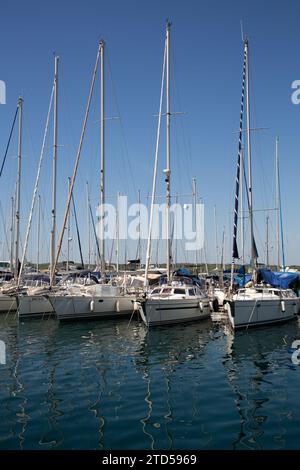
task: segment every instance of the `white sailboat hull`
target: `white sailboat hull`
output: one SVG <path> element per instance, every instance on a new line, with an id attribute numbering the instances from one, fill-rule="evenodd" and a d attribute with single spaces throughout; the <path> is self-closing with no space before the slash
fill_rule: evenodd
<path id="1" fill-rule="evenodd" d="M 15 297 L 3 294 L 1 295 L 0 296 L 0 313 L 6 313 L 12 311 L 16 311 L 17 309 L 17 302 Z"/>
<path id="2" fill-rule="evenodd" d="M 76 320 L 91 319 L 115 317 L 119 317 L 123 315 L 130 315 L 133 311 L 133 302 L 134 298 L 130 296 L 109 297 L 87 296 L 49 296 L 50 301 L 58 319 L 61 320 Z"/>
<path id="3" fill-rule="evenodd" d="M 35 318 L 54 315 L 55 312 L 51 303 L 47 297 L 40 295 L 25 295 L 23 296 L 19 296 L 18 301 L 18 312 L 19 318 L 23 319 L 28 318 Z"/>
<path id="4" fill-rule="evenodd" d="M 235 329 L 285 322 L 296 318 L 296 315 L 298 311 L 298 299 L 286 299 L 282 300 L 280 299 L 250 300 L 238 300 L 228 301 L 225 306 L 231 326 Z"/>
<path id="5" fill-rule="evenodd" d="M 153 299 L 149 298 L 144 305 L 145 321 L 146 319 L 147 326 L 158 325 L 164 325 L 168 324 L 202 320 L 210 318 L 211 308 L 208 300 L 200 301 L 197 299 L 185 299 L 181 300 L 176 298 L 172 299 Z"/>

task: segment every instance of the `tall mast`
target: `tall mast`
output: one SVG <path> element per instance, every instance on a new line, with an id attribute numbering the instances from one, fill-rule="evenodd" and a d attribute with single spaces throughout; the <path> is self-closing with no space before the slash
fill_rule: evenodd
<path id="1" fill-rule="evenodd" d="M 209 271 L 208 270 L 207 256 L 206 249 L 206 245 L 204 240 L 203 252 L 204 250 L 204 260 L 206 273 L 208 274 Z"/>
<path id="2" fill-rule="evenodd" d="M 116 223 L 116 253 L 117 263 L 116 267 L 117 271 L 117 274 L 119 274 L 119 236 L 119 206 L 120 192 L 118 192 L 117 200 L 117 204 Z"/>
<path id="3" fill-rule="evenodd" d="M 18 101 L 19 113 L 19 125 L 18 148 L 18 170 L 16 192 L 16 210 L 15 214 L 16 226 L 15 251 L 14 277 L 17 281 L 19 270 L 19 250 L 20 228 L 20 200 L 21 178 L 22 152 L 22 129 L 23 107 L 23 99 L 20 97 Z"/>
<path id="4" fill-rule="evenodd" d="M 40 204 L 40 200 L 41 198 L 39 193 L 38 198 L 38 215 L 37 232 L 37 264 L 36 268 L 37 272 L 39 271 L 40 255 L 40 209 L 41 211 Z"/>
<path id="5" fill-rule="evenodd" d="M 71 199 L 76 178 L 83 143 L 87 124 L 89 113 L 95 81 L 97 71 L 99 62 L 100 52 L 100 43 L 99 45 L 96 60 L 93 72 L 92 79 L 85 113 L 84 120 L 79 142 L 75 163 L 71 180 L 71 185 L 63 218 L 63 222 L 62 227 L 59 238 L 59 241 L 57 246 L 57 250 L 55 258 L 55 262 L 51 274 L 51 282 L 53 282 L 55 274 L 55 269 L 61 252 L 62 244 L 64 236 L 67 219 L 70 208 Z"/>
<path id="6" fill-rule="evenodd" d="M 266 266 L 269 267 L 269 217 L 267 214 L 266 221 Z"/>
<path id="7" fill-rule="evenodd" d="M 136 259 L 141 259 L 141 205 L 140 192 L 140 188 L 138 191 L 138 197 L 139 215 L 139 231 L 138 244 L 137 248 Z"/>
<path id="8" fill-rule="evenodd" d="M 276 229 L 277 235 L 276 239 L 277 255 L 277 269 L 279 272 L 280 268 L 280 225 L 279 194 L 279 161 L 278 146 L 279 140 L 277 136 L 276 139 L 275 155 L 276 175 L 276 210 Z"/>
<path id="9" fill-rule="evenodd" d="M 219 249 L 218 245 L 217 228 L 217 219 L 216 210 L 216 206 L 214 206 L 214 216 L 215 234 L 215 239 L 216 257 L 216 270 L 218 270 L 218 255 Z"/>
<path id="10" fill-rule="evenodd" d="M 250 132 L 251 134 L 250 119 L 250 89 L 249 66 L 249 47 L 248 38 L 245 41 L 246 68 L 246 101 L 247 111 L 246 115 L 247 121 L 247 141 L 248 163 L 248 174 L 249 208 L 250 229 L 251 251 L 251 265 L 255 268 L 257 265 L 257 255 L 255 246 L 253 226 L 253 197 L 252 174 L 252 170 L 251 147 L 251 139 Z"/>
<path id="11" fill-rule="evenodd" d="M 89 199 L 89 193 L 88 182 L 86 182 L 86 194 L 87 220 L 88 238 L 88 269 L 90 269 L 91 261 L 91 246 L 90 227 L 90 212 L 89 208 L 90 204 Z"/>
<path id="12" fill-rule="evenodd" d="M 14 215 L 15 209 L 15 200 L 13 195 L 11 198 L 11 219 L 10 236 L 11 234 L 10 242 L 11 246 L 10 247 L 10 269 L 13 274 L 14 266 L 14 221 L 15 213 Z"/>
<path id="13" fill-rule="evenodd" d="M 100 198 L 101 216 L 102 218 L 100 226 L 101 228 L 101 251 L 100 249 L 101 257 L 101 274 L 105 273 L 105 251 L 104 228 L 104 215 L 105 193 L 105 104 L 104 89 L 105 85 L 104 62 L 104 54 L 105 42 L 101 39 L 100 46 L 100 57 L 101 79 L 101 107 L 100 128 L 101 150 L 101 159 L 100 182 Z"/>
<path id="14" fill-rule="evenodd" d="M 83 270 L 84 268 L 84 262 L 83 258 L 81 241 L 80 236 L 79 227 L 78 223 L 77 214 L 74 197 L 73 192 L 72 195 L 72 201 L 74 217 L 75 221 L 76 231 L 78 246 L 80 256 L 81 266 Z"/>
<path id="15" fill-rule="evenodd" d="M 245 223 L 244 225 L 245 220 L 244 215 L 244 175 L 244 158 L 243 151 L 241 148 L 241 167 L 240 172 L 241 170 L 240 187 L 240 197 L 241 217 L 241 257 L 242 265 L 246 264 L 245 263 L 244 248 L 244 229 Z"/>
<path id="16" fill-rule="evenodd" d="M 244 55 L 242 77 L 242 89 L 240 111 L 239 137 L 238 144 L 238 154 L 236 175 L 235 192 L 234 212 L 233 231 L 232 259 L 231 270 L 231 277 L 230 288 L 232 291 L 234 284 L 234 272 L 235 260 L 239 258 L 237 243 L 237 233 L 238 215 L 239 205 L 240 183 L 240 170 L 242 154 L 243 125 L 244 119 L 244 106 L 245 90 L 246 74 L 247 52 L 246 44 L 244 41 Z"/>
<path id="17" fill-rule="evenodd" d="M 159 265 L 159 238 L 157 238 L 156 247 L 156 266 L 158 269 Z"/>
<path id="18" fill-rule="evenodd" d="M 283 226 L 282 211 L 281 200 L 281 196 L 280 179 L 279 182 L 279 200 L 280 206 L 279 204 L 280 213 L 280 217 L 281 235 L 281 241 L 282 259 L 282 270 L 285 271 L 286 267 L 285 258 L 284 241 Z M 278 166 L 279 168 L 279 163 Z"/>
<path id="19" fill-rule="evenodd" d="M 69 271 L 70 253 L 70 248 L 71 236 L 70 238 L 71 230 L 71 209 L 70 209 L 68 214 L 67 233 L 67 259 L 66 270 Z M 70 176 L 69 178 L 68 176 L 68 190 L 70 193 L 71 180 Z M 72 199 L 73 201 L 73 196 Z"/>
<path id="20" fill-rule="evenodd" d="M 220 269 L 225 270 L 225 265 L 226 247 L 226 234 L 225 225 L 223 228 L 222 240 L 222 244 L 221 257 Z"/>
<path id="21" fill-rule="evenodd" d="M 54 272 L 56 245 L 56 200 L 57 168 L 57 136 L 58 128 L 57 124 L 58 112 L 58 67 L 59 57 L 56 56 L 55 59 L 54 84 L 54 112 L 53 135 L 53 148 L 52 171 L 52 218 L 51 241 L 50 266 L 50 285 L 52 285 L 54 278 Z"/>
<path id="22" fill-rule="evenodd" d="M 223 269 L 225 272 L 226 266 L 226 251 L 227 247 L 226 242 L 227 242 L 226 233 L 226 228 L 224 225 L 224 250 L 223 265 Z"/>
<path id="23" fill-rule="evenodd" d="M 166 32 L 166 97 L 166 167 L 165 173 L 166 189 L 166 215 L 167 219 L 166 224 L 167 250 L 167 278 L 169 282 L 171 278 L 171 251 L 170 228 L 170 210 L 171 200 L 170 177 L 171 172 L 170 167 L 170 31 L 171 23 L 167 21 Z"/>
<path id="24" fill-rule="evenodd" d="M 162 73 L 161 84 L 160 96 L 157 129 L 156 143 L 155 150 L 155 159 L 153 176 L 152 189 L 150 211 L 150 217 L 149 224 L 147 245 L 145 265 L 145 273 L 144 286 L 146 287 L 148 284 L 148 274 L 150 262 L 151 252 L 152 230 L 153 226 L 154 204 L 156 189 L 157 177 L 158 159 L 160 136 L 160 132 L 162 111 L 164 84 L 165 75 L 166 61 L 167 38 L 165 38 L 165 43 L 164 52 Z"/>
<path id="25" fill-rule="evenodd" d="M 197 193 L 196 178 L 192 178 L 192 191 L 193 197 L 194 215 L 194 222 L 195 232 L 197 229 Z M 195 257 L 196 273 L 198 270 L 198 252 L 196 248 L 195 253 Z"/>
<path id="26" fill-rule="evenodd" d="M 282 266 L 283 271 L 285 271 L 285 255 L 284 250 L 283 227 L 282 214 L 281 201 L 280 178 L 279 152 L 279 137 L 276 137 L 276 182 L 277 214 L 277 260 L 278 270 L 280 270 L 280 238 L 281 240 Z"/>
<path id="27" fill-rule="evenodd" d="M 39 160 L 37 173 L 35 183 L 31 204 L 26 232 L 23 250 L 22 260 L 20 265 L 18 281 L 18 287 L 20 284 L 21 278 L 25 262 L 28 245 L 29 239 L 32 223 L 34 210 L 36 199 L 38 188 L 40 178 L 40 174 L 43 160 L 44 152 L 46 141 L 48 127 L 52 106 L 53 97 L 54 91 L 54 84 L 53 84 L 50 101 L 49 105 L 44 133 L 42 146 Z"/>

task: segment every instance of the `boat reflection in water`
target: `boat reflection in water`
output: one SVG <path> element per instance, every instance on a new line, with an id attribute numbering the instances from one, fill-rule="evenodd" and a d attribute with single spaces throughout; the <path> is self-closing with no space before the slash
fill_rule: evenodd
<path id="1" fill-rule="evenodd" d="M 300 447 L 297 438 L 300 428 L 300 414 L 298 405 L 299 383 L 299 370 L 292 362 L 292 344 L 295 339 L 300 338 L 300 322 L 298 321 L 282 326 L 267 327 L 248 332 L 242 331 L 233 333 L 230 328 L 224 328 L 227 340 L 227 353 L 223 362 L 229 384 L 234 394 L 234 400 L 239 419 L 239 429 L 232 443 L 232 449 L 296 449 Z"/>
<path id="2" fill-rule="evenodd" d="M 141 323 L 124 319 L 98 322 L 61 323 L 55 320 L 37 320 L 19 323 L 14 316 L 0 317 L 0 339 L 6 342 L 7 364 L 1 365 L 0 382 L 0 449 L 155 449 L 254 449 L 297 448 L 300 425 L 300 413 L 298 404 L 299 370 L 291 361 L 291 346 L 294 339 L 300 338 L 300 329 L 297 322 L 275 327 L 233 333 L 228 329 L 209 320 L 199 322 L 148 329 Z"/>
<path id="3" fill-rule="evenodd" d="M 154 450 L 163 449 L 198 448 L 199 442 L 208 438 L 204 429 L 198 429 L 195 435 L 195 428 L 201 414 L 201 369 L 206 369 L 202 359 L 205 354 L 207 346 L 212 338 L 212 322 L 204 319 L 200 324 L 197 322 L 192 324 L 167 327 L 167 326 L 148 331 L 136 357 L 136 366 L 146 384 L 146 394 L 144 400 L 147 405 L 147 414 L 140 420 L 142 430 L 148 441 L 146 448 Z M 178 432 L 180 428 L 185 430 L 180 438 Z"/>

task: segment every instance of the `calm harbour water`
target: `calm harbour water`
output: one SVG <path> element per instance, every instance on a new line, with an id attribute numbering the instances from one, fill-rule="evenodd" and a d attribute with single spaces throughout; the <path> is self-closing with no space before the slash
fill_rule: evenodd
<path id="1" fill-rule="evenodd" d="M 300 320 L 288 324 L 232 334 L 228 327 L 206 322 L 155 328 L 147 332 L 143 325 L 133 321 L 128 328 L 128 319 L 61 324 L 55 320 L 35 320 L 18 324 L 15 318 L 2 315 L 0 319 L 0 340 L 5 341 L 7 348 L 7 364 L 0 367 L 0 449 L 179 449 L 300 449 L 300 419 L 299 393 L 300 387 L 300 367 L 291 363 L 292 341 L 300 338 Z"/>

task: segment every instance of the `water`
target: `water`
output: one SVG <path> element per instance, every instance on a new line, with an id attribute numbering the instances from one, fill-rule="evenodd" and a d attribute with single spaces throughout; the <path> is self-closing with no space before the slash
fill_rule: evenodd
<path id="1" fill-rule="evenodd" d="M 2 315 L 0 319 L 0 340 L 5 341 L 7 349 L 7 364 L 0 366 L 0 449 L 187 449 L 299 449 L 300 415 L 299 399 L 300 381 L 300 367 L 291 363 L 291 345 L 294 339 L 300 339 L 300 323 L 296 321 L 288 324 L 232 334 L 228 327 L 207 322 L 155 328 L 147 332 L 143 325 L 134 321 L 128 329 L 128 320 L 88 322 L 61 324 L 55 320 L 35 320 L 19 324 L 13 316 L 6 318 Z"/>

